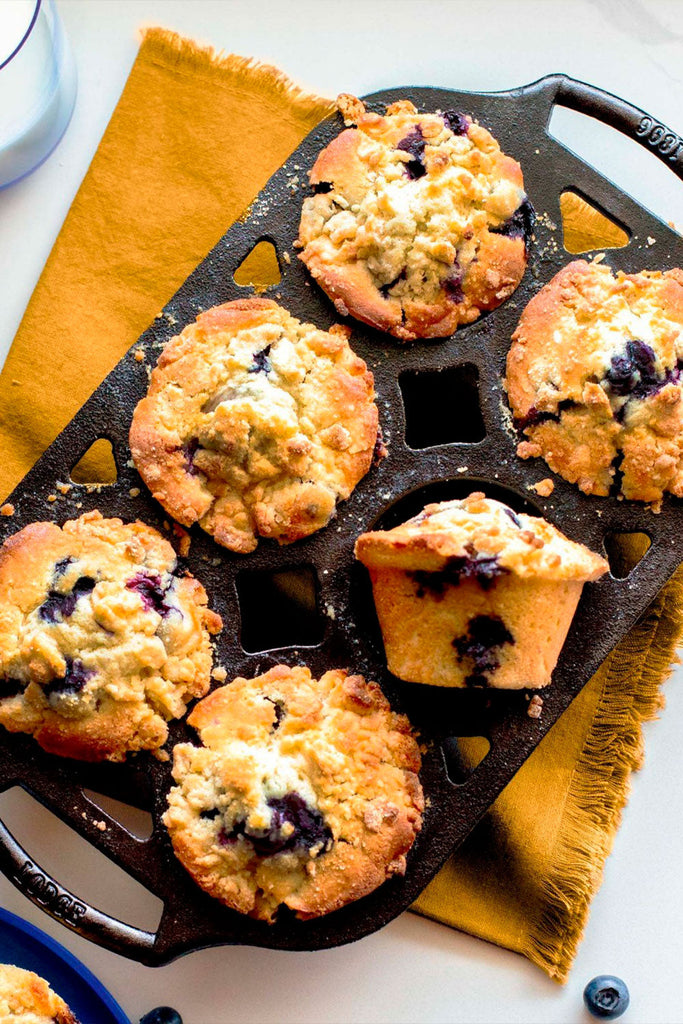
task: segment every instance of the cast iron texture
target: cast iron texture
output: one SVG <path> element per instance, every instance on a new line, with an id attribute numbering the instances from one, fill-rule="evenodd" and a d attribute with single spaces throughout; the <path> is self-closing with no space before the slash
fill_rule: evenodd
<path id="1" fill-rule="evenodd" d="M 333 666 L 347 666 L 379 681 L 395 707 L 407 712 L 426 744 L 422 781 L 428 800 L 423 829 L 409 856 L 406 876 L 390 880 L 373 894 L 322 919 L 302 922 L 286 914 L 271 927 L 228 910 L 201 892 L 175 859 L 161 820 L 171 767 L 140 754 L 124 765 L 87 766 L 44 754 L 29 737 L 0 735 L 0 788 L 19 784 L 163 901 L 164 913 L 156 934 L 128 926 L 87 905 L 39 868 L 4 826 L 0 826 L 0 866 L 28 897 L 83 936 L 146 964 L 157 965 L 203 945 L 236 943 L 296 950 L 325 948 L 362 938 L 405 910 L 476 823 L 610 651 L 647 607 L 681 560 L 682 503 L 667 499 L 659 516 L 636 503 L 585 496 L 557 477 L 551 499 L 530 501 L 529 485 L 549 475 L 544 463 L 517 459 L 500 381 L 512 331 L 529 298 L 570 259 L 561 244 L 559 196 L 568 187 L 586 196 L 631 233 L 630 246 L 607 253 L 608 263 L 628 271 L 683 266 L 683 240 L 547 134 L 553 104 L 565 104 L 608 122 L 652 150 L 683 177 L 683 141 L 637 109 L 593 88 L 557 75 L 511 92 L 484 95 L 423 88 L 399 88 L 368 97 L 373 108 L 407 96 L 422 110 L 457 109 L 477 117 L 522 165 L 528 193 L 539 215 L 529 266 L 518 292 L 500 309 L 444 340 L 405 345 L 353 321 L 352 345 L 374 372 L 388 457 L 367 475 L 327 528 L 307 540 L 283 548 L 264 542 L 249 557 L 231 555 L 195 528 L 187 564 L 204 583 L 226 626 L 217 642 L 217 660 L 233 675 L 252 675 L 277 662 L 306 662 L 315 674 Z M 587 586 L 538 721 L 527 716 L 528 693 L 456 691 L 402 683 L 387 673 L 365 570 L 353 561 L 352 548 L 357 535 L 378 523 L 387 527 L 418 511 L 427 502 L 462 494 L 479 488 L 519 509 L 536 509 L 572 537 L 600 551 L 610 531 L 642 531 L 651 537 L 652 547 L 626 580 L 609 577 Z M 17 510 L 2 526 L 4 536 L 37 519 L 63 521 L 91 508 L 128 520 L 138 517 L 163 530 L 166 518 L 129 464 L 128 429 L 134 406 L 146 391 L 148 369 L 167 340 L 206 307 L 251 293 L 233 282 L 233 273 L 258 240 L 270 239 L 278 253 L 283 280 L 270 293 L 298 317 L 324 328 L 339 319 L 332 305 L 310 279 L 293 249 L 302 199 L 309 193 L 306 172 L 323 146 L 341 129 L 340 119 L 334 115 L 317 127 L 265 187 L 243 219 L 231 228 L 140 339 L 145 361 L 126 355 L 9 498 Z M 240 643 L 240 611 L 237 589 L 242 574 L 302 567 L 314 568 L 325 636 L 317 646 L 247 654 Z M 417 449 L 405 444 L 407 408 L 411 440 L 438 414 L 429 388 L 420 396 L 421 375 L 448 370 L 470 381 L 470 400 L 476 376 L 485 437 L 477 441 L 452 401 L 441 419 L 450 442 Z M 77 485 L 64 497 L 54 488 L 100 436 L 112 441 L 119 473 L 117 484 L 94 491 Z M 150 840 L 140 841 L 86 798 L 84 787 L 151 809 L 155 826 Z M 490 753 L 460 785 L 449 780 L 443 746 L 450 736 L 481 735 L 490 739 Z M 193 737 L 184 722 L 172 724 L 171 743 Z M 401 384 L 414 394 L 404 407 Z M 642 246 L 650 235 L 657 245 Z M 93 820 L 107 822 L 102 832 Z"/>

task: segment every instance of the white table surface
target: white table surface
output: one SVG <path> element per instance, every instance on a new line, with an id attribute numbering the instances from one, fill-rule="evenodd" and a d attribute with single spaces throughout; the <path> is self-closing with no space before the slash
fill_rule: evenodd
<path id="1" fill-rule="evenodd" d="M 140 25 L 160 24 L 224 49 L 275 63 L 314 91 L 334 95 L 340 91 L 364 92 L 402 84 L 428 84 L 479 91 L 511 88 L 559 70 L 619 94 L 683 132 L 683 3 L 678 0 L 449 0 L 314 0 L 58 0 L 76 56 L 81 86 L 73 121 L 57 152 L 33 176 L 0 194 L 0 356 L 4 356 L 60 226 L 115 105 L 136 53 Z M 99 976 L 134 1021 L 154 1004 L 174 1004 L 188 1024 L 296 1024 L 364 1022 L 586 1022 L 580 993 L 593 974 L 619 973 L 629 984 L 633 1001 L 624 1021 L 641 1024 L 683 1022 L 681 967 L 683 960 L 683 811 L 682 754 L 683 672 L 678 670 L 667 688 L 668 706 L 660 721 L 646 726 L 647 764 L 633 780 L 633 790 L 569 983 L 561 989 L 522 958 L 408 913 L 355 945 L 318 953 L 289 953 L 226 947 L 197 952 L 161 969 L 144 968 L 82 940 L 45 916 L 0 876 L 0 903 L 57 937 Z M 45 812 L 26 813 L 27 799 L 13 793 L 1 800 L 0 808 L 38 862 L 55 869 L 64 883 L 135 924 L 153 924 L 153 900 Z M 661 217 L 683 223 L 683 185 L 653 157 L 583 116 L 562 111 L 553 122 L 553 131 Z"/>

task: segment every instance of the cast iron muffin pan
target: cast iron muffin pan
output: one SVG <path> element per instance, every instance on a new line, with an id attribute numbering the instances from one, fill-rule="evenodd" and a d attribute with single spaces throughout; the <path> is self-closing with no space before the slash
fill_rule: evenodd
<path id="1" fill-rule="evenodd" d="M 506 93 L 479 94 L 406 87 L 373 94 L 365 100 L 373 110 L 406 96 L 421 110 L 458 110 L 475 116 L 522 165 L 527 192 L 538 214 L 527 273 L 516 293 L 498 309 L 446 339 L 402 344 L 353 320 L 351 345 L 374 372 L 381 426 L 389 455 L 370 471 L 325 530 L 285 548 L 264 540 L 250 556 L 233 555 L 194 527 L 186 566 L 201 580 L 225 623 L 215 652 L 228 677 L 251 676 L 278 662 L 307 664 L 315 674 L 344 665 L 379 682 L 396 710 L 407 712 L 424 745 L 422 782 L 427 800 L 423 829 L 409 855 L 406 876 L 392 878 L 370 895 L 323 918 L 303 922 L 286 912 L 272 926 L 235 913 L 204 894 L 176 860 L 162 821 L 172 766 L 140 753 L 123 764 L 88 765 L 45 754 L 30 737 L 0 733 L 0 789 L 20 785 L 164 902 L 164 911 L 156 934 L 125 924 L 96 909 L 48 875 L 0 822 L 0 867 L 28 898 L 79 934 L 145 964 L 160 965 L 184 953 L 212 944 L 240 944 L 309 951 L 353 941 L 373 932 L 407 908 L 469 832 L 604 659 L 638 619 L 681 561 L 682 502 L 667 498 L 659 515 L 636 503 L 586 496 L 556 476 L 553 495 L 542 500 L 528 487 L 551 474 L 541 460 L 520 461 L 501 385 L 511 335 L 527 301 L 572 257 L 563 249 L 559 200 L 566 188 L 585 196 L 631 234 L 629 246 L 606 253 L 607 263 L 626 271 L 683 266 L 683 239 L 547 134 L 553 104 L 568 106 L 608 123 L 649 149 L 683 178 L 683 140 L 643 112 L 610 95 L 558 74 Z M 520 510 L 541 514 L 572 538 L 602 552 L 608 534 L 641 531 L 652 540 L 648 552 L 624 580 L 613 574 L 587 586 L 538 719 L 528 716 L 529 693 L 447 689 L 403 683 L 387 672 L 366 571 L 353 560 L 353 542 L 363 530 L 396 525 L 430 502 L 462 496 L 478 488 Z M 299 318 L 325 328 L 341 318 L 309 276 L 293 249 L 303 198 L 310 193 L 306 174 L 319 152 L 343 126 L 335 114 L 316 127 L 185 283 L 10 496 L 16 512 L 1 523 L 2 539 L 37 519 L 67 520 L 93 508 L 128 521 L 138 518 L 173 537 L 168 520 L 131 465 L 127 437 L 134 406 L 146 392 L 149 371 L 164 344 L 203 309 L 253 292 L 234 283 L 233 274 L 256 243 L 265 239 L 275 246 L 283 279 L 267 292 Z M 110 440 L 119 474 L 115 484 L 96 488 L 75 484 L 65 496 L 57 488 L 96 439 Z M 152 836 L 141 841 L 84 795 L 86 787 L 152 812 Z M 487 756 L 469 774 L 458 760 L 456 737 L 485 736 L 491 744 Z M 184 722 L 173 722 L 168 745 L 197 738 Z"/>

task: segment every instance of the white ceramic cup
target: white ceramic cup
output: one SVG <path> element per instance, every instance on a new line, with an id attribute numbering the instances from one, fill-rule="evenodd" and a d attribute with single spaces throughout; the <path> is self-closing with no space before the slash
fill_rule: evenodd
<path id="1" fill-rule="evenodd" d="M 59 143 L 71 118 L 76 98 L 77 80 L 75 63 L 53 0 L 0 0 L 0 188 L 10 185 L 31 172 L 45 160 Z"/>

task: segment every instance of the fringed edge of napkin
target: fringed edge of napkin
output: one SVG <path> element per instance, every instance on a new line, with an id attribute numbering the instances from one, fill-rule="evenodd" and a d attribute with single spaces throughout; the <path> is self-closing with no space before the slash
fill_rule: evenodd
<path id="1" fill-rule="evenodd" d="M 683 633 L 683 566 L 664 588 L 645 615 L 600 670 L 606 675 L 603 690 L 595 717 L 574 772 L 564 812 L 564 819 L 554 855 L 555 869 L 543 883 L 544 911 L 521 952 L 558 982 L 566 981 L 586 924 L 590 903 L 601 883 L 605 861 L 611 849 L 630 790 L 629 775 L 643 764 L 642 723 L 655 718 L 665 702 L 659 688 L 671 673 L 677 647 Z M 640 663 L 640 673 L 633 677 L 634 662 Z"/>
<path id="2" fill-rule="evenodd" d="M 333 100 L 306 91 L 278 68 L 251 57 L 228 54 L 209 45 L 200 45 L 171 30 L 154 26 L 141 29 L 143 50 L 146 57 L 160 61 L 167 67 L 186 68 L 194 73 L 198 72 L 215 78 L 223 83 L 233 80 L 239 85 L 239 79 L 246 74 L 254 81 L 260 80 L 277 94 L 282 95 L 302 119 L 313 127 L 336 108 Z"/>

